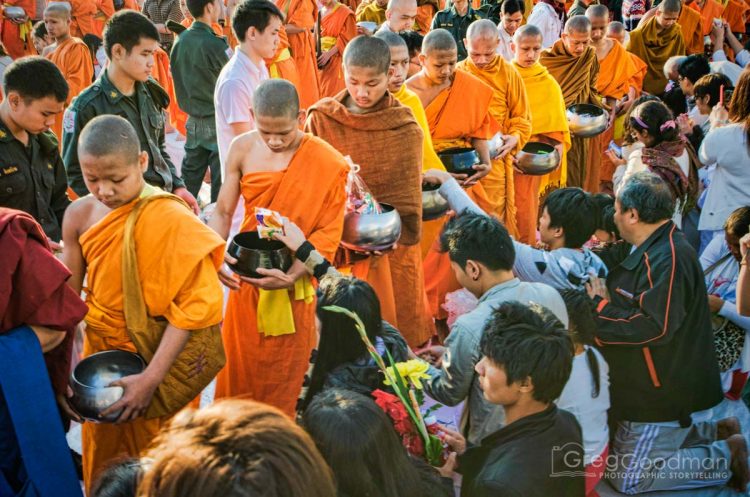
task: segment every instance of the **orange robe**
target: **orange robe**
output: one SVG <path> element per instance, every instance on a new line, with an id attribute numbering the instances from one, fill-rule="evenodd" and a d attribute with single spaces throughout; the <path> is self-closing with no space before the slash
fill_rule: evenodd
<path id="1" fill-rule="evenodd" d="M 289 81 L 297 88 L 298 94 L 301 94 L 302 88 L 300 84 L 300 80 L 295 61 L 292 57 L 289 48 L 289 40 L 284 27 L 282 26 L 279 33 L 279 42 L 274 60 L 266 60 L 265 62 L 271 78 L 282 79 Z"/>
<path id="2" fill-rule="evenodd" d="M 338 3 L 329 14 L 321 18 L 321 51 L 324 53 L 336 46 L 339 52 L 331 57 L 327 65 L 320 70 L 321 97 L 333 96 L 345 88 L 343 69 L 343 52 L 349 41 L 356 36 L 356 25 L 354 13 L 347 7 Z"/>
<path id="3" fill-rule="evenodd" d="M 70 28 L 71 35 L 77 37 L 82 38 L 86 35 L 91 34 L 98 35 L 94 20 L 98 10 L 97 4 L 95 0 L 69 0 L 71 7 L 71 14 L 72 18 Z"/>
<path id="4" fill-rule="evenodd" d="M 170 100 L 167 112 L 171 126 L 178 130 L 183 136 L 187 136 L 185 126 L 187 119 L 187 114 L 179 108 L 176 97 L 173 80 L 171 76 L 170 67 L 169 56 L 162 48 L 158 48 L 154 54 L 154 58 L 155 62 L 152 76 L 168 94 Z"/>
<path id="5" fill-rule="evenodd" d="M 513 62 L 514 66 L 521 76 L 527 93 L 531 115 L 531 135 L 543 135 L 563 144 L 563 151 L 568 152 L 571 142 L 565 110 L 565 103 L 562 91 L 558 82 L 549 72 L 546 67 L 537 62 L 529 68 L 522 67 Z M 515 173 L 516 191 L 516 199 L 517 203 L 527 202 L 528 208 L 524 211 L 519 210 L 518 221 L 521 241 L 528 244 L 535 244 L 540 194 L 552 189 L 566 186 L 567 176 L 567 154 L 563 153 L 561 164 L 557 170 L 545 176 L 533 176 Z"/>
<path id="6" fill-rule="evenodd" d="M 646 63 L 648 67 L 643 84 L 643 90 L 653 95 L 660 95 L 664 93 L 667 80 L 663 73 L 663 66 L 670 57 L 680 55 L 685 55 L 686 51 L 684 39 L 679 25 L 675 24 L 664 32 L 660 33 L 656 18 L 652 17 L 631 32 L 627 50 L 637 56 Z"/>
<path id="7" fill-rule="evenodd" d="M 32 38 L 32 21 L 29 20 L 22 24 L 16 24 L 3 17 L 0 32 L 0 38 L 7 54 L 14 60 L 27 55 L 35 55 L 35 50 Z M 41 0 L 7 0 L 3 2 L 4 6 L 14 6 L 23 8 L 30 20 L 35 14 L 35 1 L 43 1 Z"/>
<path id="8" fill-rule="evenodd" d="M 361 167 L 359 174 L 378 202 L 390 204 L 398 211 L 402 222 L 401 236 L 397 248 L 379 257 L 370 257 L 348 265 L 346 257 L 352 253 L 343 251 L 339 253 L 342 269 L 371 284 L 380 298 L 383 318 L 396 327 L 412 348 L 421 345 L 430 337 L 430 328 L 424 316 L 424 293 L 420 246 L 421 226 L 421 185 L 423 134 L 411 111 L 388 93 L 366 114 L 352 114 L 343 103 L 349 94 L 344 90 L 334 97 L 323 99 L 310 108 L 306 129 L 325 140 Z"/>
<path id="9" fill-rule="evenodd" d="M 157 199 L 143 209 L 134 229 L 138 267 L 145 304 L 150 316 L 162 316 L 174 326 L 184 330 L 195 330 L 218 324 L 221 320 L 223 293 L 216 273 L 223 263 L 225 242 L 182 204 L 170 199 Z M 103 350 L 118 349 L 137 352 L 125 326 L 122 275 L 122 246 L 125 223 L 136 201 L 112 211 L 81 235 L 79 239 L 87 269 L 86 301 L 90 309 L 85 320 L 84 357 Z M 82 432 L 84 481 L 89 495 L 92 483 L 113 460 L 124 457 L 138 457 L 149 445 L 165 424 L 167 417 L 148 419 L 141 417 L 133 421 L 121 424 L 84 423 Z M 165 257 L 165 247 L 169 247 L 169 256 Z"/>
<path id="10" fill-rule="evenodd" d="M 454 147 L 471 147 L 471 138 L 490 139 L 500 128 L 499 124 L 492 118 L 488 111 L 494 97 L 493 89 L 475 76 L 463 71 L 455 71 L 451 86 L 441 92 L 425 109 L 432 138 L 436 151 L 444 150 Z M 433 244 L 424 259 L 425 285 L 429 306 L 433 317 L 437 319 L 447 319 L 447 313 L 442 307 L 446 294 L 460 288 L 451 268 L 447 254 L 438 252 L 437 244 Z M 491 206 L 481 183 L 469 190 L 475 201 L 487 212 L 491 212 Z"/>
<path id="11" fill-rule="evenodd" d="M 470 57 L 459 63 L 457 69 L 465 71 L 477 77 L 493 89 L 493 98 L 489 108 L 490 115 L 500 126 L 503 135 L 515 135 L 518 139 L 518 145 L 502 159 L 492 159 L 492 171 L 480 181 L 492 206 L 492 211 L 504 224 L 512 236 L 517 237 L 516 208 L 524 208 L 525 204 L 516 206 L 513 177 L 513 156 L 521 150 L 530 137 L 531 119 L 526 93 L 521 77 L 514 68 L 499 55 L 493 61 L 481 69 L 474 64 Z"/>
<path id="12" fill-rule="evenodd" d="M 115 14 L 114 0 L 96 0 L 96 5 L 97 11 L 93 18 L 93 31 L 96 36 L 103 39 L 103 30 L 107 20 Z"/>
<path id="13" fill-rule="evenodd" d="M 618 100 L 628 94 L 633 80 L 642 72 L 641 67 L 637 66 L 629 53 L 617 42 L 612 39 L 612 48 L 605 58 L 599 61 L 599 75 L 596 85 L 598 93 L 603 97 Z M 605 177 L 610 179 L 614 170 L 609 171 L 613 165 L 604 155 L 614 135 L 614 126 L 610 126 L 606 131 L 591 139 L 592 152 L 588 156 L 586 181 L 583 189 L 596 194 L 600 190 L 600 182 L 602 178 L 602 169 L 606 168 Z"/>
<path id="14" fill-rule="evenodd" d="M 713 20 L 716 18 L 721 20 L 724 10 L 724 6 L 720 3 L 713 0 L 705 0 L 702 10 L 697 4 L 697 2 L 692 2 L 686 5 L 699 12 L 701 16 L 701 21 L 702 37 L 711 34 Z"/>
<path id="15" fill-rule="evenodd" d="M 436 0 L 419 0 L 418 5 L 417 14 L 415 22 L 418 32 L 424 36 L 430 31 L 431 24 L 432 20 L 439 9 Z"/>
<path id="16" fill-rule="evenodd" d="M 216 378 L 216 398 L 245 397 L 273 405 L 293 417 L 311 352 L 317 342 L 314 291 L 309 299 L 297 299 L 296 292 L 286 292 L 293 316 L 294 330 L 286 330 L 285 334 L 273 335 L 259 329 L 259 307 L 262 303 L 260 289 L 245 283 L 239 290 L 230 292 L 222 331 L 226 354 L 226 365 Z M 344 158 L 329 145 L 317 138 L 306 135 L 285 171 L 249 173 L 243 176 L 240 183 L 246 214 L 241 231 L 255 230 L 257 223 L 254 213 L 255 206 L 274 210 L 289 218 L 301 228 L 307 238 L 325 258 L 331 261 L 339 244 L 343 228 L 346 177 L 348 168 Z M 306 277 L 302 277 L 294 287 L 305 286 Z"/>
<path id="17" fill-rule="evenodd" d="M 320 79 L 317 66 L 316 45 L 312 30 L 316 23 L 318 14 L 317 3 L 313 0 L 276 0 L 276 4 L 286 16 L 285 23 L 304 29 L 304 33 L 288 34 L 290 51 L 295 62 L 300 83 L 298 89 L 301 107 L 306 109 L 321 98 Z"/>
<path id="18" fill-rule="evenodd" d="M 54 51 L 48 54 L 47 58 L 53 62 L 60 70 L 68 84 L 69 90 L 66 106 L 80 93 L 93 82 L 94 70 L 89 48 L 81 39 L 73 37 L 69 38 L 56 46 Z M 59 113 L 56 117 L 52 130 L 57 137 L 62 148 L 62 129 L 63 113 Z"/>
<path id="19" fill-rule="evenodd" d="M 680 16 L 678 20 L 686 47 L 687 54 L 704 54 L 704 41 L 702 31 L 702 21 L 700 12 L 692 8 L 682 8 Z"/>
<path id="20" fill-rule="evenodd" d="M 728 23 L 732 32 L 739 33 L 746 33 L 746 24 L 750 10 L 750 5 L 740 0 L 729 0 L 725 6 L 724 17 Z"/>

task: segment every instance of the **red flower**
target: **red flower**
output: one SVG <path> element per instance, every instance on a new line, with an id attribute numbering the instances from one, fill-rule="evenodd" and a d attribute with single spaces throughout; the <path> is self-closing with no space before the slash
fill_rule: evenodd
<path id="1" fill-rule="evenodd" d="M 420 458 L 424 455 L 424 444 L 419 434 L 406 409 L 398 397 L 389 393 L 379 390 L 375 390 L 372 394 L 376 403 L 388 416 L 391 420 L 397 433 L 401 436 L 402 443 L 409 453 Z"/>

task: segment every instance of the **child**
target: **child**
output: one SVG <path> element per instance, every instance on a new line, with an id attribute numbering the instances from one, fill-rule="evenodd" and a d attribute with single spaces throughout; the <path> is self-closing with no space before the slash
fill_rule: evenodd
<path id="1" fill-rule="evenodd" d="M 606 463 L 609 435 L 607 412 L 610 406 L 608 365 L 599 352 L 593 347 L 596 328 L 592 311 L 592 302 L 584 292 L 573 290 L 561 291 L 570 319 L 569 333 L 575 347 L 572 369 L 570 377 L 556 402 L 557 406 L 573 414 L 578 421 L 583 433 L 584 458 L 586 467 L 586 495 L 595 495 L 594 488 L 602 478 Z"/>
<path id="2" fill-rule="evenodd" d="M 45 23 L 43 20 L 37 22 L 33 27 L 33 43 L 37 54 L 45 57 L 47 47 L 53 45 L 54 41 L 47 31 Z"/>
<path id="3" fill-rule="evenodd" d="M 79 293 L 85 277 L 89 312 L 85 321 L 84 356 L 110 349 L 120 349 L 152 356 L 143 372 L 111 383 L 124 389 L 123 397 L 103 412 L 103 416 L 123 410 L 116 424 L 84 424 L 82 433 L 84 482 L 88 491 L 102 469 L 115 458 L 125 456 L 136 457 L 145 449 L 175 411 L 191 400 L 210 380 L 223 363 L 223 351 L 217 326 L 222 317 L 222 291 L 216 274 L 223 260 L 224 241 L 192 215 L 188 207 L 177 197 L 158 198 L 162 191 L 146 184 L 143 174 L 148 164 L 148 153 L 140 150 L 136 130 L 120 116 L 99 116 L 89 122 L 80 135 L 78 154 L 86 188 L 93 193 L 79 199 L 67 210 L 64 227 L 64 261 L 73 274 L 68 284 Z M 203 372 L 182 371 L 189 379 L 179 385 L 181 391 L 161 385 L 170 370 L 183 364 L 180 352 L 195 343 L 192 337 L 202 340 L 198 350 L 189 351 L 207 359 L 200 365 Z M 166 327 L 159 336 L 150 328 L 136 326 L 145 313 L 152 318 L 161 317 Z M 171 400 L 183 393 L 193 395 L 181 405 L 174 405 Z M 146 339 L 154 340 L 155 352 L 143 348 Z M 126 245 L 126 235 L 132 235 L 133 256 L 126 258 L 132 245 Z M 126 224 L 135 211 L 141 211 L 134 225 Z M 143 310 L 137 310 L 139 285 Z M 159 405 L 151 405 L 157 393 Z M 124 264 L 126 260 L 132 260 L 130 268 Z"/>
<path id="4" fill-rule="evenodd" d="M 55 43 L 45 54 L 61 71 L 69 85 L 69 92 L 66 107 L 79 94 L 92 83 L 94 72 L 94 67 L 88 46 L 80 39 L 71 36 L 70 31 L 71 18 L 69 9 L 63 3 L 53 3 L 44 10 L 44 22 L 48 33 Z M 62 146 L 62 134 L 63 114 L 58 114 L 52 129 Z"/>

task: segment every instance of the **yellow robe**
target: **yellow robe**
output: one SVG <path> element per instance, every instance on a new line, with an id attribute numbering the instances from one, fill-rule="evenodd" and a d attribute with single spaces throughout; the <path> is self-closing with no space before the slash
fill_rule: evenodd
<path id="1" fill-rule="evenodd" d="M 225 243 L 217 234 L 203 224 L 183 205 L 171 199 L 161 199 L 154 201 L 143 209 L 134 230 L 138 268 L 145 303 L 150 316 L 163 317 L 177 328 L 193 331 L 221 323 L 223 294 L 216 272 L 223 262 Z M 122 246 L 125 222 L 136 203 L 136 200 L 111 212 L 81 235 L 79 239 L 87 268 L 86 302 L 90 308 L 85 320 L 84 357 L 103 350 L 118 349 L 136 352 L 136 348 L 130 339 L 125 325 L 122 279 Z M 148 446 L 167 421 L 167 417 L 151 419 L 140 418 L 123 424 L 106 424 L 84 423 L 82 432 L 84 481 L 88 490 L 103 469 L 114 460 L 123 456 L 136 457 Z"/>
<path id="2" fill-rule="evenodd" d="M 627 50 L 642 59 L 648 66 L 643 85 L 643 90 L 653 95 L 659 96 L 664 93 L 667 80 L 663 72 L 664 63 L 671 57 L 686 54 L 685 42 L 679 25 L 675 24 L 665 31 L 660 33 L 656 18 L 652 17 L 630 33 L 630 38 Z"/>

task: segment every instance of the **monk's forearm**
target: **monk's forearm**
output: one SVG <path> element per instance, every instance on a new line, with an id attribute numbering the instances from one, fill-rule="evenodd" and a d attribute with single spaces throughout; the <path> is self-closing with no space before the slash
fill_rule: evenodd
<path id="1" fill-rule="evenodd" d="M 490 165 L 491 161 L 489 149 L 489 145 L 487 140 L 483 139 L 472 138 L 471 142 L 479 157 L 481 163 L 486 165 Z"/>
<path id="2" fill-rule="evenodd" d="M 304 263 L 298 259 L 295 259 L 291 267 L 287 272 L 287 275 L 291 277 L 295 282 L 304 276 L 309 274 L 307 269 Z"/>
<path id="3" fill-rule="evenodd" d="M 165 330 L 156 352 L 145 370 L 143 374 L 153 386 L 157 386 L 162 382 L 172 365 L 187 343 L 191 332 L 176 327 L 169 323 Z"/>
<path id="4" fill-rule="evenodd" d="M 302 33 L 309 30 L 306 30 L 308 29 L 298 27 L 292 24 L 286 24 L 285 27 L 287 34 L 297 34 Z"/>
<path id="5" fill-rule="evenodd" d="M 217 205 L 217 206 L 208 223 L 208 226 L 212 229 L 225 240 L 228 238 L 232 220 L 232 213 L 229 212 Z"/>

